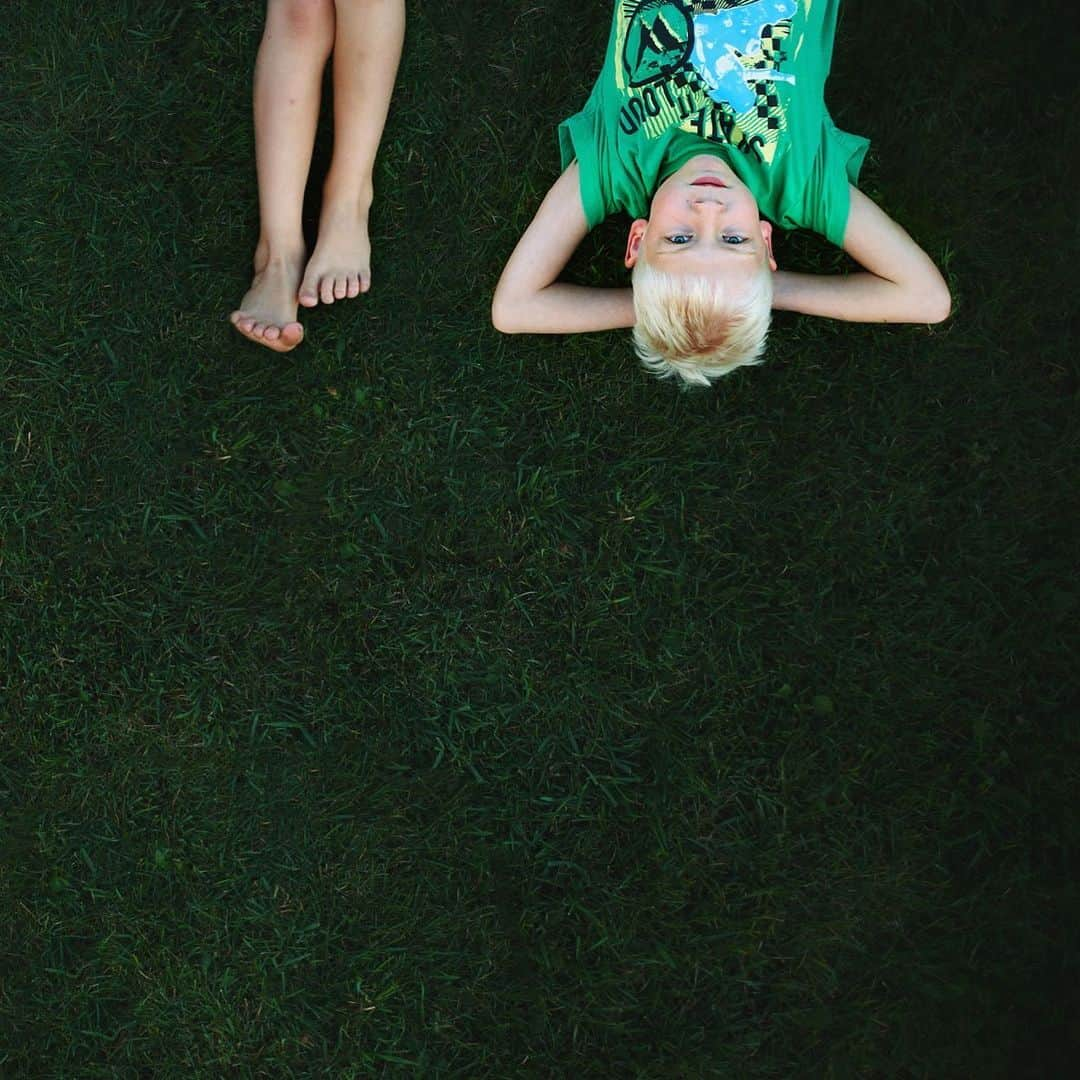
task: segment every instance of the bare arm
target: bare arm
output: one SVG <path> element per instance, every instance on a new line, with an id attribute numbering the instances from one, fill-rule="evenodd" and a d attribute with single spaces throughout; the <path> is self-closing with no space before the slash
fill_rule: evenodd
<path id="1" fill-rule="evenodd" d="M 557 278 L 588 230 L 580 194 L 578 168 L 574 161 L 553 185 L 513 252 L 500 278 L 492 303 L 492 320 L 495 328 L 505 333 L 566 333 L 606 330 L 633 326 L 635 321 L 631 288 L 595 288 L 558 282 Z"/>
<path id="2" fill-rule="evenodd" d="M 863 269 L 847 275 L 818 275 L 777 271 L 774 275 L 774 308 L 850 321 L 879 322 L 938 323 L 948 317 L 952 306 L 949 290 L 937 267 L 911 237 L 869 198 L 851 186 L 851 209 L 842 247 Z"/>

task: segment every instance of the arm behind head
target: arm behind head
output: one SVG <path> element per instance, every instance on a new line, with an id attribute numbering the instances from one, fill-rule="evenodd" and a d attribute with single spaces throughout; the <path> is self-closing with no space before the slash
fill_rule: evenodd
<path id="1" fill-rule="evenodd" d="M 506 333 L 572 333 L 624 328 L 634 325 L 632 290 L 628 288 L 605 289 L 560 283 L 558 277 L 588 230 L 580 192 L 578 167 L 575 161 L 563 173 L 552 187 L 508 260 L 496 288 L 492 304 L 492 321 L 496 329 Z"/>

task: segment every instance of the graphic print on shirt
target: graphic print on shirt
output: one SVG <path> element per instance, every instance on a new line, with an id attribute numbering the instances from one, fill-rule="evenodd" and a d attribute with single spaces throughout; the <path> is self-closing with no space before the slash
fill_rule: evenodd
<path id="1" fill-rule="evenodd" d="M 791 33 L 791 20 L 801 2 L 807 5 L 813 0 L 624 0 L 619 11 L 617 48 L 622 59 L 615 75 L 627 100 L 620 115 L 620 127 L 628 136 L 639 132 L 652 138 L 675 125 L 712 141 L 724 142 L 770 163 L 787 121 L 775 88 L 779 82 L 795 85 L 795 76 L 783 70 Z"/>

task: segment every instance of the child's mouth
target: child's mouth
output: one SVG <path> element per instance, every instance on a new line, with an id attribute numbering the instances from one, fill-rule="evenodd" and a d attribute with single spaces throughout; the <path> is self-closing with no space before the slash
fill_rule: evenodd
<path id="1" fill-rule="evenodd" d="M 705 176 L 697 179 L 691 183 L 691 186 L 704 186 L 724 188 L 728 186 L 725 182 L 715 177 Z"/>

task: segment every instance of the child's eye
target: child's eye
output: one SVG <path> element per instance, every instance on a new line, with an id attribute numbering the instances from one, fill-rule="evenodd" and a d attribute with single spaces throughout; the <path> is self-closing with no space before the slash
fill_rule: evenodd
<path id="1" fill-rule="evenodd" d="M 724 243 L 734 245 L 738 245 L 746 242 L 746 237 L 738 235 L 725 235 L 723 238 Z"/>
<path id="2" fill-rule="evenodd" d="M 688 243 L 693 239 L 692 234 L 679 233 L 668 236 L 667 238 L 672 244 L 681 245 Z"/>

